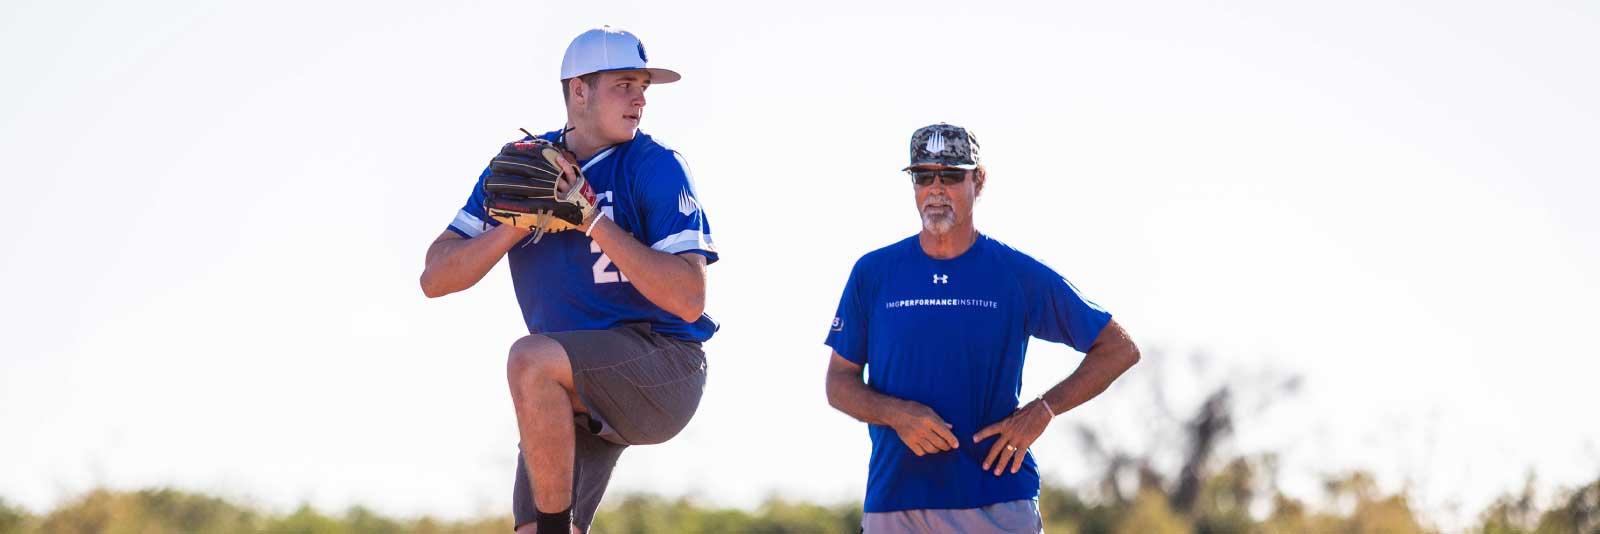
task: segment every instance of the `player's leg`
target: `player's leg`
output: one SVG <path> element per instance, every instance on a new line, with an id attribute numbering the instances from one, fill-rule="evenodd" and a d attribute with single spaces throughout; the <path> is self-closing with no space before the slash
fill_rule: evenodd
<path id="1" fill-rule="evenodd" d="M 549 429 L 577 442 L 575 455 L 567 457 L 567 469 L 558 468 L 560 458 L 539 458 L 526 428 L 545 428 L 537 424 L 523 425 L 523 412 L 535 410 L 522 400 L 517 400 L 523 451 L 532 477 L 531 496 L 517 495 L 518 525 L 533 519 L 534 511 L 525 509 L 523 501 L 533 501 L 539 510 L 550 514 L 549 503 L 570 504 L 575 526 L 586 529 L 604 492 L 618 456 L 625 445 L 663 443 L 683 428 L 696 410 L 705 384 L 705 359 L 698 343 L 679 342 L 653 333 L 647 324 L 629 324 L 606 330 L 556 332 L 522 339 L 513 350 L 513 361 L 522 361 L 521 366 L 543 370 L 512 372 L 513 376 L 534 376 L 513 381 L 514 399 L 519 382 L 531 390 L 553 376 L 571 396 L 564 427 Z M 547 484 L 542 470 L 558 472 L 567 485 Z M 552 351 L 548 344 L 559 344 L 560 365 L 548 365 Z M 547 498 L 547 494 L 565 489 L 573 493 L 561 500 Z M 538 419 L 554 426 L 554 417 Z M 574 425 L 573 413 L 581 414 Z M 547 400 L 538 406 L 554 404 Z"/>
<path id="2" fill-rule="evenodd" d="M 575 482 L 572 494 L 573 533 L 582 534 L 588 530 L 609 481 L 612 470 L 626 446 L 605 441 L 581 426 L 576 429 L 576 440 L 574 452 L 573 478 Z M 513 504 L 514 525 L 518 534 L 532 534 L 536 532 L 533 490 L 523 458 L 519 453 L 517 469 L 514 475 Z"/>
<path id="3" fill-rule="evenodd" d="M 580 533 L 587 532 L 592 523 L 601 500 L 608 486 L 612 471 L 626 446 L 607 441 L 596 435 L 579 428 L 577 432 L 577 456 L 574 468 L 573 519 L 574 531 Z"/>
<path id="4" fill-rule="evenodd" d="M 529 335 L 513 344 L 508 358 L 507 375 L 516 414 L 521 450 L 533 483 L 534 504 L 539 512 L 558 513 L 571 508 L 572 468 L 574 461 L 574 434 L 573 413 L 585 411 L 577 398 L 571 367 L 565 351 L 560 344 L 545 336 Z"/>

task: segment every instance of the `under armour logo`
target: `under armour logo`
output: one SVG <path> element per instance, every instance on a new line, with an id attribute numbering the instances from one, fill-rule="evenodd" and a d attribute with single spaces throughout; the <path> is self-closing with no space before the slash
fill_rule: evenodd
<path id="1" fill-rule="evenodd" d="M 925 146 L 926 151 L 932 154 L 937 154 L 943 151 L 946 147 L 946 143 L 942 135 L 939 135 L 937 132 L 930 136 Z"/>
<path id="2" fill-rule="evenodd" d="M 934 274 L 933 277 L 933 284 L 948 284 L 948 275 Z"/>

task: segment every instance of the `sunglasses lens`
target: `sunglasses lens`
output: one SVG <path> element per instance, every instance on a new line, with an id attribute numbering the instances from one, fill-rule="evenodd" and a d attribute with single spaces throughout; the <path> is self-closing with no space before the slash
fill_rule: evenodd
<path id="1" fill-rule="evenodd" d="M 945 169 L 941 170 L 928 170 L 908 171 L 917 186 L 927 186 L 932 184 L 936 178 L 944 185 L 952 185 L 960 183 L 966 178 L 967 171 L 958 169 Z"/>

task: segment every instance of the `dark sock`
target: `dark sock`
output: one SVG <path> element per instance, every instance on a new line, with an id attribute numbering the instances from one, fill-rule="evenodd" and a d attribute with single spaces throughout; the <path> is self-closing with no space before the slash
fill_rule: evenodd
<path id="1" fill-rule="evenodd" d="M 571 506 L 561 512 L 549 513 L 536 510 L 535 522 L 536 526 L 536 534 L 570 534 L 572 521 L 571 516 Z"/>

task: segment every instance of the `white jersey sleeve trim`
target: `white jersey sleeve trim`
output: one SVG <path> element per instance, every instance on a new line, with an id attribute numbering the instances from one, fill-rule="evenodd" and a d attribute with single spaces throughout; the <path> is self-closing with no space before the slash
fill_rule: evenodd
<path id="1" fill-rule="evenodd" d="M 486 231 L 485 223 L 477 217 L 469 213 L 463 209 L 458 211 L 454 219 L 449 226 L 468 236 L 469 238 L 476 237 Z"/>
<path id="2" fill-rule="evenodd" d="M 689 229 L 664 238 L 654 243 L 650 248 L 671 254 L 675 254 L 692 250 L 702 250 L 713 253 L 717 253 L 710 234 L 702 232 L 698 229 Z"/>
<path id="3" fill-rule="evenodd" d="M 589 168 L 610 155 L 614 152 L 615 146 L 607 148 L 593 157 L 585 164 L 580 168 L 580 172 L 587 172 Z"/>

